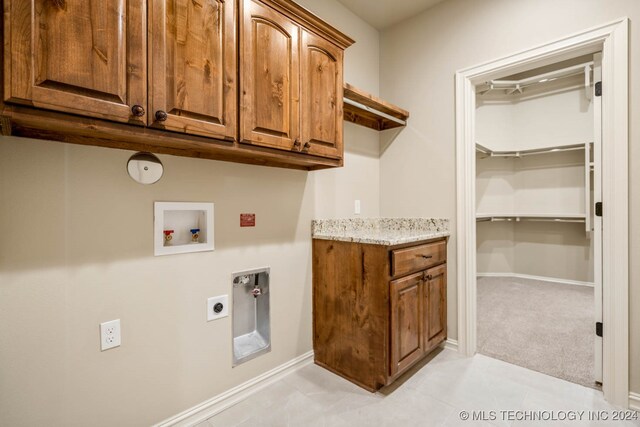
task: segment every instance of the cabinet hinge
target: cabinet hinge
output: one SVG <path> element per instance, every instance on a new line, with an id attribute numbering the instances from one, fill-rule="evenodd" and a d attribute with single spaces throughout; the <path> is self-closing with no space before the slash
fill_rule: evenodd
<path id="1" fill-rule="evenodd" d="M 597 202 L 595 205 L 595 215 L 599 217 L 602 217 L 603 215 L 603 206 L 602 202 Z"/>
<path id="2" fill-rule="evenodd" d="M 603 323 L 601 322 L 596 322 L 596 334 L 598 337 L 602 337 L 603 335 Z"/>
<path id="3" fill-rule="evenodd" d="M 602 82 L 596 82 L 595 85 L 595 96 L 600 97 L 602 94 Z"/>

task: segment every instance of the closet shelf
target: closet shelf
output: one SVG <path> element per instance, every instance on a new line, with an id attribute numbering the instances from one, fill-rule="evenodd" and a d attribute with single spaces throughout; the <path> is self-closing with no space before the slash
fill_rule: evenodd
<path id="1" fill-rule="evenodd" d="M 477 143 L 476 146 L 476 151 L 487 156 L 483 158 L 492 157 L 519 158 L 534 155 L 550 154 L 571 151 L 576 151 L 585 150 L 586 143 L 578 144 L 562 145 L 550 146 L 532 149 L 513 151 L 509 151 L 493 150 L 487 147 Z"/>
<path id="2" fill-rule="evenodd" d="M 487 214 L 484 213 L 476 215 L 476 222 L 483 222 L 487 221 L 494 222 L 512 222 L 529 221 L 548 222 L 571 223 L 582 223 L 586 221 L 586 214 L 549 214 L 545 213 L 527 214 Z"/>
<path id="3" fill-rule="evenodd" d="M 410 113 L 403 109 L 356 88 L 350 84 L 344 83 L 344 103 L 343 107 L 344 113 L 344 120 L 379 131 L 405 126 Z"/>

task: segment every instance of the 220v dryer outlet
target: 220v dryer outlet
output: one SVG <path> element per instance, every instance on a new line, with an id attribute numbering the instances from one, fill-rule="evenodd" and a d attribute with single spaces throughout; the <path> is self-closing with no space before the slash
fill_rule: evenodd
<path id="1" fill-rule="evenodd" d="M 207 321 L 216 320 L 228 316 L 229 311 L 228 307 L 229 303 L 228 295 L 221 295 L 223 296 L 212 297 L 207 299 Z"/>

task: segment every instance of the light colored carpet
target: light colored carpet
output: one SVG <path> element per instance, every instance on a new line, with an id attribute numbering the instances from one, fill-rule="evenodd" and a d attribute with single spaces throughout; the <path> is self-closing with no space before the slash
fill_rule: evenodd
<path id="1" fill-rule="evenodd" d="M 478 277 L 477 296 L 477 344 L 479 353 L 540 372 L 586 386 L 596 388 L 594 380 L 594 291 L 591 287 L 544 282 L 535 280 L 512 278 Z"/>

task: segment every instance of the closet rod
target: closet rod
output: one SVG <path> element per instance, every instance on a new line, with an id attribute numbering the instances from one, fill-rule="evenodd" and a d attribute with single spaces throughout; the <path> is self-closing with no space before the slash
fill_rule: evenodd
<path id="1" fill-rule="evenodd" d="M 513 157 L 518 158 L 533 155 L 571 151 L 585 150 L 585 144 L 579 144 L 555 146 L 551 146 L 538 149 L 531 149 L 519 151 L 495 151 L 476 143 L 476 151 L 485 154 L 489 157 Z"/>
<path id="2" fill-rule="evenodd" d="M 476 222 L 523 222 L 527 221 L 534 222 L 545 222 L 568 223 L 585 223 L 585 219 L 569 218 L 545 218 L 523 217 L 485 217 L 483 218 L 477 218 Z"/>
<path id="3" fill-rule="evenodd" d="M 347 104 L 351 105 L 357 108 L 370 112 L 377 116 L 382 117 L 389 120 L 399 124 L 403 126 L 407 126 L 407 122 L 385 113 L 377 110 L 368 106 L 352 100 L 347 98 L 343 98 L 343 102 Z"/>
<path id="4" fill-rule="evenodd" d="M 492 90 L 511 90 L 510 94 L 517 92 L 522 93 L 522 89 L 539 83 L 543 83 L 558 79 L 572 76 L 584 73 L 586 75 L 590 72 L 593 65 L 593 61 L 588 62 L 558 70 L 534 76 L 519 80 L 493 80 L 486 82 L 487 89 L 479 92 L 481 96 Z"/>

